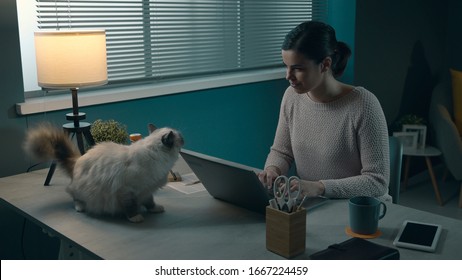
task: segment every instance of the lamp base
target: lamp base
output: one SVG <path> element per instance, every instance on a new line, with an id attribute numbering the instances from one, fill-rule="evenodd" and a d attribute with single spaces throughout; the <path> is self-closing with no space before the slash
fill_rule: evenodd
<path id="1" fill-rule="evenodd" d="M 78 114 L 70 113 L 66 114 L 66 120 L 73 121 L 78 120 L 82 120 L 86 118 L 86 113 L 80 112 L 76 113 Z"/>
<path id="2" fill-rule="evenodd" d="M 74 123 L 67 123 L 63 125 L 63 130 L 71 136 L 71 138 L 76 137 L 79 150 L 82 156 L 85 152 L 84 138 L 89 146 L 93 146 L 95 143 L 90 131 L 91 127 L 91 124 L 86 122 L 79 122 L 77 127 Z M 52 177 L 56 168 L 56 163 L 54 160 L 51 165 L 44 184 L 45 186 L 49 186 Z M 79 115 L 83 114 L 83 117 L 85 114 L 80 112 Z"/>
<path id="3" fill-rule="evenodd" d="M 79 126 L 76 127 L 74 123 L 67 123 L 63 125 L 63 127 L 64 131 L 73 136 L 75 135 L 76 137 L 79 150 L 82 155 L 85 153 L 83 138 L 86 140 L 89 146 L 93 146 L 95 143 L 92 136 L 90 131 L 91 127 L 91 124 L 86 122 L 79 122 Z"/>

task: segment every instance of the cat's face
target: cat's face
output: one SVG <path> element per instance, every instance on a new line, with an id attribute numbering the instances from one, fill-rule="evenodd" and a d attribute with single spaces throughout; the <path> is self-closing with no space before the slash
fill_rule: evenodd
<path id="1" fill-rule="evenodd" d="M 179 149 L 184 145 L 184 139 L 181 133 L 178 131 L 174 129 L 170 128 L 158 128 L 152 124 L 149 124 L 148 127 L 150 134 L 153 134 L 160 138 L 161 142 L 166 148 L 170 149 L 174 148 Z"/>
<path id="2" fill-rule="evenodd" d="M 172 129 L 167 133 L 163 134 L 161 140 L 164 145 L 165 146 L 169 148 L 174 148 L 172 147 L 181 148 L 184 144 L 184 140 L 182 136 L 179 132 Z"/>

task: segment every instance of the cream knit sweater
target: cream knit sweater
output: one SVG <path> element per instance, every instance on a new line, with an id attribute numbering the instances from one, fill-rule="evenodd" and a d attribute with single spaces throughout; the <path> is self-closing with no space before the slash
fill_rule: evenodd
<path id="1" fill-rule="evenodd" d="M 325 196 L 332 198 L 348 198 L 360 195 L 376 197 L 384 201 L 391 201 L 388 191 L 389 175 L 389 153 L 387 123 L 379 101 L 372 93 L 361 87 L 356 87 L 348 94 L 338 99 L 328 103 L 320 103 L 312 101 L 307 94 L 297 94 L 290 86 L 286 91 L 282 101 L 278 125 L 274 141 L 264 167 L 277 166 L 283 174 L 287 173 L 291 165 L 295 161 L 297 174 L 302 180 L 321 181 L 325 187 Z"/>

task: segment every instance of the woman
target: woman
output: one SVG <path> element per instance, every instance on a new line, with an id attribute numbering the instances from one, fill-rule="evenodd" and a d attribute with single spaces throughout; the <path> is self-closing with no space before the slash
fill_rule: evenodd
<path id="1" fill-rule="evenodd" d="M 371 196 L 387 201 L 391 201 L 388 191 L 389 173 L 389 153 L 387 124 L 380 103 L 372 93 L 362 87 L 355 87 L 336 80 L 344 71 L 351 52 L 346 43 L 336 41 L 335 30 L 330 26 L 321 22 L 309 21 L 301 24 L 287 34 L 282 47 L 282 57 L 287 69 L 286 78 L 290 84 L 283 97 L 275 138 L 266 161 L 264 171 L 259 174 L 260 181 L 270 189 L 276 176 L 287 174 L 291 165 L 295 162 L 297 173 L 301 180 L 301 196 L 316 196 L 321 195 L 332 198 L 348 198 L 360 195 Z"/>

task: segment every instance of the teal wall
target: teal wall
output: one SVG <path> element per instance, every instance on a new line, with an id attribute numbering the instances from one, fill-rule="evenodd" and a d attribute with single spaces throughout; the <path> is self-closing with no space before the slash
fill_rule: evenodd
<path id="1" fill-rule="evenodd" d="M 280 102 L 287 83 L 284 79 L 277 80 L 197 91 L 102 105 L 81 108 L 81 111 L 87 113 L 87 121 L 92 122 L 97 119 L 114 119 L 121 122 L 127 126 L 130 133 L 137 132 L 147 135 L 147 125 L 150 121 L 159 127 L 167 126 L 175 128 L 181 131 L 185 139 L 185 148 L 249 165 L 262 168 L 273 139 L 278 117 Z M 65 122 L 65 114 L 69 111 L 56 111 L 27 117 L 29 125 L 43 121 L 51 121 L 57 124 Z"/>
<path id="2" fill-rule="evenodd" d="M 26 164 L 20 145 L 18 144 L 23 137 L 23 131 L 26 126 L 27 119 L 23 118 L 18 118 L 15 113 L 15 103 L 23 101 L 23 96 L 22 75 L 19 42 L 19 37 L 16 13 L 16 5 L 14 0 L 8 0 L 4 1 L 0 1 L 0 34 L 3 38 L 0 42 L 0 126 L 0 177 L 13 174 L 20 173 L 21 170 L 25 170 Z"/>
<path id="3" fill-rule="evenodd" d="M 350 47 L 352 51 L 352 55 L 350 58 L 344 73 L 340 79 L 342 81 L 347 83 L 351 83 L 354 81 L 355 41 L 355 29 L 356 7 L 356 0 L 328 0 L 328 21 L 334 28 L 336 30 L 337 40 L 345 42 Z"/>

